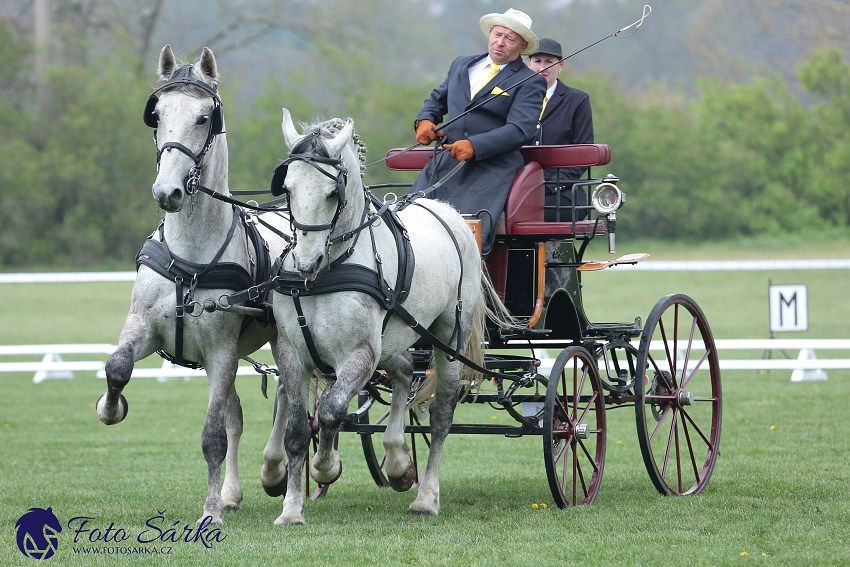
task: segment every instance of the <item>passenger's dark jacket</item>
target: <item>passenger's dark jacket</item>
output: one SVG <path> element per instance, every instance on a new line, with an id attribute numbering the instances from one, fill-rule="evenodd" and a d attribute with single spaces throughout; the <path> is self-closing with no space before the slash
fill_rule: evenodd
<path id="1" fill-rule="evenodd" d="M 548 100 L 538 128 L 531 144 L 559 145 L 570 144 L 585 144 L 594 143 L 594 136 L 591 107 L 588 93 L 568 86 L 558 79 L 552 98 Z M 544 170 L 547 192 L 546 205 L 554 206 L 556 202 L 556 189 L 561 186 L 561 207 L 570 207 L 572 202 L 570 195 L 571 183 L 564 183 L 568 179 L 578 179 L 586 172 L 586 168 L 570 168 L 561 170 L 553 169 Z M 583 191 L 577 193 L 577 205 L 586 205 L 586 197 Z M 546 220 L 555 220 L 554 211 L 547 209 Z M 571 220 L 569 213 L 565 218 L 563 210 L 559 220 Z"/>

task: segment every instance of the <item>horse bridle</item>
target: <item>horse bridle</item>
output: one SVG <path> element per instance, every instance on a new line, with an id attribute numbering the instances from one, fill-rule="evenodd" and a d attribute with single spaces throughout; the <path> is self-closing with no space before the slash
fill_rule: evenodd
<path id="1" fill-rule="evenodd" d="M 288 192 L 284 185 L 284 181 L 288 171 L 288 165 L 295 161 L 301 161 L 306 162 L 322 174 L 335 181 L 335 188 L 330 195 L 337 195 L 338 200 L 336 209 L 332 219 L 329 223 L 313 225 L 298 222 L 290 212 L 290 221 L 294 229 L 301 230 L 305 232 L 310 231 L 333 230 L 340 215 L 347 205 L 347 201 L 345 189 L 347 182 L 347 170 L 344 166 L 341 159 L 335 159 L 312 153 L 310 154 L 290 154 L 289 158 L 278 165 L 274 171 L 272 183 L 272 195 L 279 196 Z M 318 166 L 317 162 L 334 167 L 338 171 L 335 175 Z"/>
<path id="2" fill-rule="evenodd" d="M 154 129 L 154 141 L 157 148 L 157 170 L 159 170 L 162 153 L 173 148 L 183 153 L 192 159 L 195 165 L 190 168 L 184 180 L 184 188 L 187 194 L 191 196 L 196 193 L 200 185 L 200 178 L 204 157 L 209 150 L 216 136 L 223 133 L 223 119 L 222 104 L 215 85 L 211 86 L 195 78 L 192 72 L 193 66 L 188 64 L 180 67 L 167 82 L 154 90 L 149 97 L 146 103 L 143 115 L 143 119 L 146 125 Z M 158 118 L 154 112 L 159 99 L 156 95 L 163 90 L 175 87 L 180 85 L 190 85 L 208 93 L 213 100 L 214 106 L 209 117 L 209 127 L 206 139 L 200 152 L 196 154 L 190 149 L 178 142 L 167 142 L 160 147 L 157 138 Z"/>
<path id="3" fill-rule="evenodd" d="M 294 237 L 298 229 L 304 234 L 309 231 L 316 231 L 329 230 L 328 239 L 335 228 L 340 215 L 347 205 L 346 187 L 348 180 L 348 171 L 341 158 L 331 158 L 317 153 L 318 142 L 322 130 L 316 129 L 308 134 L 312 136 L 311 143 L 311 153 L 290 153 L 289 157 L 278 165 L 274 170 L 271 183 L 271 192 L 273 196 L 277 197 L 289 192 L 284 184 L 291 162 L 300 161 L 307 163 L 323 175 L 335 181 L 335 187 L 331 194 L 337 196 L 337 206 L 330 223 L 312 225 L 300 223 L 292 213 L 290 208 L 290 221 Z M 336 171 L 335 175 L 318 166 L 319 163 L 332 166 Z M 330 243 L 326 243 L 326 247 L 330 248 Z"/>

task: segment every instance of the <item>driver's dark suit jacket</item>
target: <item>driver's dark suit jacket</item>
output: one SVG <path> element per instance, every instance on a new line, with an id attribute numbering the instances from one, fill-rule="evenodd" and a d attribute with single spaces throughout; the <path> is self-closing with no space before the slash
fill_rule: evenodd
<path id="1" fill-rule="evenodd" d="M 482 221 L 483 255 L 489 254 L 494 236 L 494 227 L 504 208 L 511 182 L 525 163 L 518 149 L 530 141 L 536 132 L 543 99 L 546 89 L 546 81 L 527 67 L 520 57 L 504 66 L 495 77 L 470 100 L 469 66 L 487 56 L 483 55 L 458 57 L 452 64 L 445 80 L 425 101 L 416 120 L 428 119 L 436 125 L 454 118 L 484 100 L 492 99 L 444 129 L 444 144 L 467 138 L 472 143 L 475 154 L 457 173 L 429 196 L 448 202 L 462 213 L 478 214 Z M 440 179 L 458 163 L 446 150 L 437 152 L 415 181 L 412 192 L 425 190 Z M 525 82 L 507 92 L 508 88 L 528 78 Z"/>

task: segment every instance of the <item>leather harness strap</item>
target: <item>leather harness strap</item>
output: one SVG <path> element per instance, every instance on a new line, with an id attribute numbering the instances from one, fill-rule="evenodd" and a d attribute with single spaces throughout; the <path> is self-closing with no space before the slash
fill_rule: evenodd
<path id="1" fill-rule="evenodd" d="M 176 364 L 190 368 L 203 368 L 200 363 L 185 360 L 183 356 L 183 341 L 184 319 L 187 309 L 191 315 L 195 309 L 194 293 L 197 288 L 214 289 L 244 290 L 256 287 L 256 283 L 265 281 L 271 277 L 272 266 L 269 257 L 268 246 L 253 223 L 247 221 L 244 213 L 239 209 L 234 207 L 234 216 L 225 241 L 209 264 L 199 264 L 188 261 L 171 253 L 166 242 L 164 232 L 164 223 L 160 223 L 159 227 L 145 242 L 136 257 L 137 271 L 140 266 L 145 265 L 160 275 L 175 282 L 176 297 L 175 340 L 175 352 L 173 356 L 163 350 L 157 351 L 163 358 Z M 218 262 L 231 241 L 240 218 L 248 237 L 255 250 L 256 262 L 253 276 L 241 265 L 230 262 Z M 268 315 L 260 324 L 269 324 L 273 319 L 271 309 L 264 309 Z M 185 282 L 189 282 L 188 289 L 184 292 Z M 256 295 L 250 300 L 258 300 L 260 296 Z M 158 241 L 152 237 L 158 233 Z M 242 330 L 250 320 L 246 319 Z"/>

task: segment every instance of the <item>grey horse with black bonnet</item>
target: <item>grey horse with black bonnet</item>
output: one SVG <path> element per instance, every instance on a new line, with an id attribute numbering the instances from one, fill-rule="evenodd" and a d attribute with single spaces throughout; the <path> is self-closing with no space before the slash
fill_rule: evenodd
<path id="1" fill-rule="evenodd" d="M 110 426 L 125 419 L 128 407 L 122 392 L 129 382 L 135 362 L 161 350 L 182 364 L 194 363 L 207 369 L 209 403 L 202 435 L 202 450 L 208 466 L 208 489 L 201 520 L 209 516 L 214 523 L 221 523 L 223 510 L 240 508 L 244 494 L 238 478 L 237 451 L 242 429 L 242 410 L 234 383 L 239 359 L 275 339 L 275 325 L 264 325 L 248 314 L 212 309 L 221 296 L 266 278 L 257 267 L 269 263 L 260 255 L 279 256 L 287 243 L 289 220 L 274 213 L 264 213 L 258 218 L 245 214 L 240 208 L 196 191 L 199 186 L 228 197 L 228 154 L 221 103 L 217 91 L 218 72 L 214 55 L 207 47 L 195 65 L 179 65 L 168 45 L 160 54 L 158 96 L 150 96 L 144 122 L 156 129 L 158 173 L 151 192 L 165 216 L 163 225 L 149 238 L 136 261 L 139 267 L 133 288 L 130 311 L 120 335 L 118 347 L 106 363 L 107 393 L 96 402 L 99 419 Z M 256 243 L 256 233 L 260 234 L 269 249 Z M 223 486 L 220 479 L 221 466 L 227 461 Z"/>
<path id="2" fill-rule="evenodd" d="M 309 464 L 311 476 L 319 483 L 333 483 L 342 473 L 342 462 L 333 441 L 351 401 L 378 368 L 384 370 L 393 386 L 391 409 L 383 442 L 386 452 L 386 474 L 394 489 L 409 490 L 417 481 L 404 434 L 405 408 L 414 370 L 407 349 L 420 338 L 409 322 L 414 321 L 445 343 L 479 351 L 482 337 L 473 337 L 473 327 L 483 328 L 484 294 L 480 252 L 472 231 L 452 206 L 425 198 L 398 211 L 399 224 L 388 217 L 369 217 L 384 205 L 369 198 L 363 188 L 353 122 L 334 119 L 307 127 L 303 136 L 297 132 L 285 108 L 282 131 L 290 152 L 284 184 L 288 195 L 295 245 L 284 260 L 280 286 L 272 301 L 279 332 L 276 347 L 280 373 L 278 412 L 265 453 L 261 479 L 265 487 L 275 487 L 288 476 L 283 509 L 275 524 L 305 524 L 300 474 L 311 433 L 306 416 L 308 387 L 315 368 L 335 373 L 335 382 L 322 394 L 316 414 L 319 425 L 319 448 Z M 436 387 L 430 409 L 431 445 L 426 469 L 409 512 L 420 515 L 437 515 L 440 508 L 438 473 L 441 454 L 457 401 L 463 364 L 440 353 L 435 358 Z M 377 286 L 312 295 L 312 291 L 335 278 L 345 282 L 373 280 Z M 403 261 L 405 242 L 410 244 L 410 257 Z"/>

